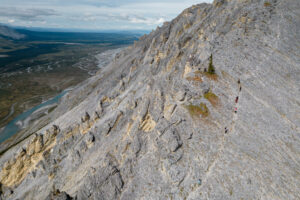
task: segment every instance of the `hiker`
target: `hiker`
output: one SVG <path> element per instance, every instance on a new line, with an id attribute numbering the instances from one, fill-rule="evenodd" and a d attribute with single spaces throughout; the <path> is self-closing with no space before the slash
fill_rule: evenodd
<path id="1" fill-rule="evenodd" d="M 197 182 L 199 186 L 200 185 L 202 184 L 202 180 L 200 179 L 199 178 Z"/>
<path id="2" fill-rule="evenodd" d="M 242 87 L 240 85 L 239 91 L 243 90 L 242 89 Z"/>
<path id="3" fill-rule="evenodd" d="M 235 103 L 239 103 L 238 102 L 239 97 L 237 96 L 235 100 Z"/>
<path id="4" fill-rule="evenodd" d="M 225 135 L 228 131 L 227 127 L 226 126 L 225 129 Z"/>
<path id="5" fill-rule="evenodd" d="M 235 113 L 237 113 L 237 107 L 235 107 L 234 110 Z"/>
<path id="6" fill-rule="evenodd" d="M 240 84 L 240 79 L 238 79 L 238 84 Z"/>

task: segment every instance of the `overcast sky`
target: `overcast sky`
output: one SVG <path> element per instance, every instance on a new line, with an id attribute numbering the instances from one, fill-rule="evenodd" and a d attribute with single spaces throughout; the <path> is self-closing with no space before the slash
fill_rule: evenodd
<path id="1" fill-rule="evenodd" d="M 184 9 L 198 3 L 207 2 L 212 2 L 212 0 L 0 0 L 0 23 L 8 24 L 14 26 L 40 27 L 49 28 L 71 28 L 90 30 L 130 30 L 134 29 L 149 30 L 156 28 L 156 26 L 160 25 L 165 21 L 169 21 L 178 15 Z"/>

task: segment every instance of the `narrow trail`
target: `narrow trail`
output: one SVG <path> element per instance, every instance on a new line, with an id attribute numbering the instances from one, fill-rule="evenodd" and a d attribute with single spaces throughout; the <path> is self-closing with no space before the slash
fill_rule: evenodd
<path id="1" fill-rule="evenodd" d="M 238 120 L 238 115 L 239 117 L 238 113 L 240 106 L 241 105 L 237 102 L 236 104 L 235 102 L 235 106 L 237 110 L 237 113 L 234 113 L 233 118 L 233 119 L 228 130 L 229 130 L 227 135 L 234 132 L 235 130 L 236 121 Z M 241 97 L 241 92 L 238 88 L 238 94 L 237 96 L 239 100 Z M 241 86 L 241 84 L 239 84 L 239 89 Z"/>
<path id="2" fill-rule="evenodd" d="M 235 132 L 235 128 L 236 122 L 238 119 L 238 115 L 239 107 L 240 107 L 238 102 L 234 102 L 234 104 L 237 109 L 237 113 L 236 114 L 233 109 L 233 117 L 232 120 L 230 124 L 227 128 L 228 132 L 223 134 L 220 144 L 220 147 L 218 151 L 216 156 L 213 161 L 208 167 L 207 170 L 206 175 L 202 180 L 203 184 L 201 186 L 205 185 L 205 184 L 210 176 L 215 166 L 219 160 L 224 150 L 227 137 Z M 241 88 L 241 83 L 238 83 L 237 94 L 238 99 L 239 101 L 241 97 L 241 93 L 240 86 Z"/>
<path id="3" fill-rule="evenodd" d="M 227 137 L 228 137 L 236 132 L 236 123 L 239 118 L 239 114 L 240 106 L 239 102 L 242 97 L 242 92 L 240 92 L 243 90 L 247 93 L 251 95 L 256 101 L 260 103 L 266 107 L 273 109 L 276 113 L 277 112 L 279 111 L 274 107 L 261 99 L 257 97 L 249 90 L 241 85 L 241 83 L 238 83 L 238 87 L 236 91 L 236 95 L 238 98 L 238 102 L 234 102 L 234 108 L 236 108 L 237 112 L 236 114 L 233 109 L 233 115 L 232 120 L 227 127 L 227 133 L 223 133 L 222 137 L 220 141 L 219 148 L 218 152 L 215 155 L 215 157 L 211 164 L 208 166 L 207 171 L 204 178 L 202 179 L 202 183 L 200 189 L 206 183 L 208 178 L 210 177 L 213 172 L 213 170 L 220 159 L 220 158 L 224 151 Z M 285 123 L 293 127 L 294 130 L 298 130 L 299 131 L 300 129 L 286 117 L 283 117 Z M 242 87 L 241 91 L 240 87 Z"/>

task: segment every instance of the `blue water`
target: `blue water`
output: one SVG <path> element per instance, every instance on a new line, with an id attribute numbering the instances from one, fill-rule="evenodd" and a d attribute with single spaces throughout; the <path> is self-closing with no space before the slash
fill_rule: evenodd
<path id="1" fill-rule="evenodd" d="M 56 103 L 60 100 L 60 98 L 64 96 L 68 91 L 64 90 L 66 91 L 64 91 L 55 97 L 29 110 L 21 114 L 15 118 L 7 124 L 2 132 L 0 132 L 0 143 L 1 143 L 9 138 L 15 134 L 20 131 L 20 127 L 16 124 L 18 121 L 23 121 L 28 117 L 34 112 L 39 109 L 45 106 L 50 105 Z"/>

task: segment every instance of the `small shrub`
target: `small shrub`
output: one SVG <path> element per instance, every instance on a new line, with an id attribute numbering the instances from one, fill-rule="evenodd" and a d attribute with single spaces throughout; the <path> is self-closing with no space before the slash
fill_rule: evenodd
<path id="1" fill-rule="evenodd" d="M 190 25 L 192 24 L 188 23 L 184 25 L 184 30 L 186 30 L 190 28 L 192 26 Z"/>
<path id="2" fill-rule="evenodd" d="M 217 96 L 213 93 L 210 91 L 204 94 L 204 98 L 205 98 L 214 106 L 216 106 L 218 104 L 219 100 Z"/>
<path id="3" fill-rule="evenodd" d="M 186 106 L 186 108 L 192 117 L 199 117 L 199 116 L 203 117 L 207 117 L 209 114 L 209 110 L 206 105 L 207 104 L 201 103 L 199 104 L 201 105 L 193 105 L 191 104 Z"/>
<path id="4" fill-rule="evenodd" d="M 233 194 L 233 189 L 231 188 L 229 192 L 230 196 L 234 195 Z"/>
<path id="5" fill-rule="evenodd" d="M 217 74 L 211 74 L 207 72 L 204 72 L 204 75 L 207 75 L 205 76 L 212 80 L 217 81 L 218 77 Z"/>
<path id="6" fill-rule="evenodd" d="M 267 7 L 271 6 L 271 3 L 270 2 L 266 2 L 265 1 L 264 6 Z"/>

